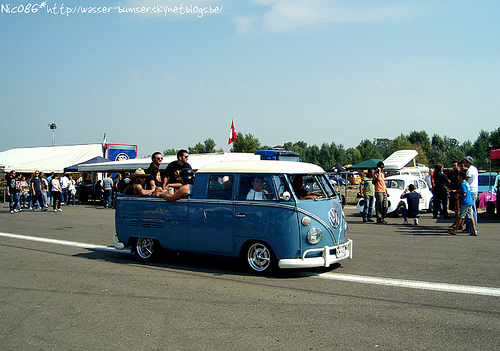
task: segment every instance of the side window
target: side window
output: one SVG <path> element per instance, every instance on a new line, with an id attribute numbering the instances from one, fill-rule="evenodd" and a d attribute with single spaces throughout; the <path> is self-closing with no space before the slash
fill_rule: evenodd
<path id="1" fill-rule="evenodd" d="M 207 199 L 211 199 L 230 200 L 232 196 L 232 192 L 233 176 L 231 175 L 212 175 L 209 179 L 209 184 L 207 192 Z"/>
<path id="2" fill-rule="evenodd" d="M 242 176 L 240 180 L 240 185 L 238 195 L 238 200 L 256 200 L 260 201 L 275 200 L 277 199 L 273 181 L 271 176 Z"/>
<path id="3" fill-rule="evenodd" d="M 427 188 L 427 186 L 425 182 L 421 180 L 419 180 L 418 183 L 418 187 L 419 189 L 423 189 Z"/>
<path id="4" fill-rule="evenodd" d="M 282 196 L 285 191 L 287 191 L 290 195 L 290 190 L 287 185 L 287 183 L 284 176 L 274 176 L 272 177 L 274 184 L 274 188 L 277 189 L 277 197 L 278 199 L 282 199 Z M 289 195 L 290 199 L 292 198 Z"/>

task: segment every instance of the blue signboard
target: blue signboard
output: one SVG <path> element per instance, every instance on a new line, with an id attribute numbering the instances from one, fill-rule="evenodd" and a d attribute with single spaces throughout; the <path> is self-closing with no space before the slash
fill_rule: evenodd
<path id="1" fill-rule="evenodd" d="M 111 161 L 117 161 L 131 159 L 135 159 L 137 156 L 137 145 L 112 144 L 107 144 L 107 158 Z"/>

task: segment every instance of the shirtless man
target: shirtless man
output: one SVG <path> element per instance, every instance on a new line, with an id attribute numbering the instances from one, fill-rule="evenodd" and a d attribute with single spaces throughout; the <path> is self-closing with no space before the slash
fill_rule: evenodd
<path id="1" fill-rule="evenodd" d="M 154 195 L 158 193 L 162 193 L 163 189 L 160 187 L 155 187 L 155 189 L 145 189 L 146 178 L 150 175 L 146 174 L 142 168 L 138 168 L 130 177 L 131 181 L 125 190 L 125 195 L 138 195 L 143 196 Z"/>

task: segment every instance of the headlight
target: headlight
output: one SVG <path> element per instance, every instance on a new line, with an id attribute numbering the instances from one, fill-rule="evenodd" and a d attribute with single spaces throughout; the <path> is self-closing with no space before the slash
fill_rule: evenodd
<path id="1" fill-rule="evenodd" d="M 319 243 L 321 240 L 323 235 L 321 230 L 317 228 L 311 228 L 308 233 L 307 235 L 307 239 L 309 243 L 314 245 Z"/>

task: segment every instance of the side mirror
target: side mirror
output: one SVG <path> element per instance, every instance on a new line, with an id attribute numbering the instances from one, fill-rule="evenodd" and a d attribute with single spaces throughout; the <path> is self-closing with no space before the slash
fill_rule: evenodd
<path id="1" fill-rule="evenodd" d="M 288 191 L 284 191 L 280 196 L 281 197 L 279 197 L 281 201 L 290 201 L 291 197 L 291 195 Z"/>

